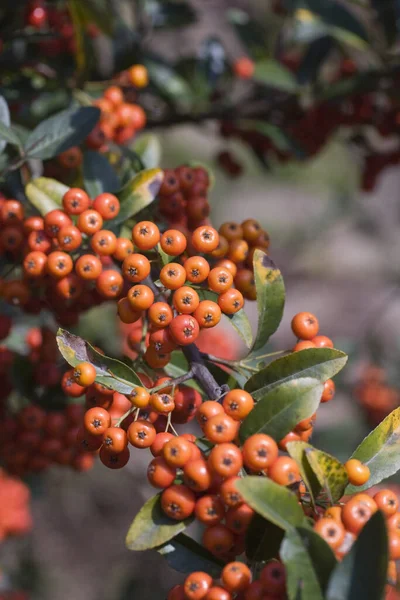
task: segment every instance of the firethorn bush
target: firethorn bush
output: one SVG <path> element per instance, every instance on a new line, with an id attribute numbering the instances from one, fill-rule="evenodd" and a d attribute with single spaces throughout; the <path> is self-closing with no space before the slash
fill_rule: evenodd
<path id="1" fill-rule="evenodd" d="M 327 402 L 335 402 L 335 377 L 346 365 L 347 355 L 337 347 L 308 305 L 291 318 L 291 347 L 271 350 L 268 343 L 281 324 L 285 301 L 284 277 L 273 259 L 268 232 L 243 208 L 242 219 L 216 225 L 211 214 L 212 170 L 198 161 L 160 168 L 158 137 L 141 131 L 175 123 L 217 121 L 220 137 L 241 139 L 265 167 L 312 158 L 338 132 L 364 152 L 360 188 L 371 192 L 382 169 L 399 162 L 399 149 L 375 150 L 368 134 L 398 138 L 400 120 L 396 85 L 399 75 L 394 54 L 388 3 L 371 3 L 383 20 L 378 40 L 344 2 L 331 2 L 329 9 L 319 2 L 269 2 L 268 13 L 280 29 L 279 42 L 267 52 L 264 27 L 242 10 L 228 10 L 229 21 L 247 48 L 247 55 L 229 58 L 219 40 L 206 40 L 198 57 L 170 65 L 134 37 L 116 58 L 111 74 L 101 73 L 96 61 L 96 38 L 113 35 L 113 21 L 104 2 L 48 3 L 32 0 L 17 14 L 8 6 L 3 8 L 6 24 L 1 40 L 0 63 L 12 65 L 16 58 L 15 31 L 21 39 L 23 67 L 0 76 L 0 302 L 0 433 L 0 540 L 30 530 L 29 490 L 21 480 L 55 467 L 85 472 L 97 461 L 110 469 L 133 468 L 140 451 L 148 458 L 147 479 L 155 492 L 134 517 L 125 540 L 129 551 L 158 551 L 182 576 L 182 582 L 171 589 L 167 600 L 379 600 L 396 588 L 400 543 L 400 503 L 393 489 L 375 486 L 400 470 L 398 394 L 385 383 L 381 370 L 370 367 L 356 393 L 376 427 L 344 462 L 311 444 L 314 427 Z M 123 335 L 124 350 L 117 357 L 108 355 L 79 331 L 83 316 L 100 304 L 110 309 Z M 194 15 L 190 6 L 154 2 L 142 21 L 191 23 Z M 244 167 L 228 150 L 221 150 L 216 162 L 234 178 Z M 245 350 L 239 358 L 229 345 L 228 328 L 240 336 Z M 254 333 L 245 309 L 256 302 L 258 321 Z M 369 44 L 373 60 L 358 60 L 356 52 Z"/>

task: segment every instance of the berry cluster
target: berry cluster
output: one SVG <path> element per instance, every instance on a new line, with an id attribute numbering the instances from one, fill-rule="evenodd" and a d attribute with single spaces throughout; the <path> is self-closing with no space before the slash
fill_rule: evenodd
<path id="1" fill-rule="evenodd" d="M 0 468 L 0 543 L 8 536 L 21 535 L 25 534 L 32 528 L 32 520 L 29 507 L 30 493 L 26 485 L 21 481 L 9 476 Z"/>
<path id="2" fill-rule="evenodd" d="M 365 411 L 369 422 L 374 426 L 378 424 L 392 411 L 400 405 L 400 397 L 399 390 L 388 383 L 387 379 L 387 375 L 383 369 L 377 366 L 369 365 L 362 374 L 360 380 L 355 388 L 354 392 L 361 406 Z"/>
<path id="3" fill-rule="evenodd" d="M 333 348 L 333 343 L 331 339 L 324 335 L 319 335 L 319 323 L 316 316 L 308 312 L 300 312 L 293 317 L 291 325 L 293 333 L 297 338 L 297 342 L 293 348 L 293 352 L 314 348 Z M 317 415 L 314 413 L 311 417 L 303 420 L 278 443 L 281 450 L 286 450 L 287 442 L 298 441 L 309 441 L 312 434 Z M 321 403 L 326 403 L 333 399 L 335 392 L 335 385 L 332 379 L 328 379 L 324 384 L 323 392 L 321 398 Z"/>
<path id="4" fill-rule="evenodd" d="M 257 220 L 251 218 L 244 220 L 241 224 L 234 222 L 224 222 L 219 229 L 220 239 L 220 259 L 225 265 L 230 267 L 234 275 L 234 283 L 236 287 L 243 295 L 248 300 L 256 300 L 256 291 L 253 272 L 253 259 L 255 250 L 259 249 L 265 252 L 269 249 L 270 241 L 269 235 L 261 226 Z"/>
<path id="5" fill-rule="evenodd" d="M 0 199 L 0 254 L 13 264 L 15 269 L 20 272 L 20 277 L 2 281 L 0 296 L 12 305 L 22 307 L 25 312 L 36 314 L 43 308 L 51 309 L 59 323 L 72 324 L 76 322 L 80 313 L 106 299 L 115 298 L 121 294 L 124 280 L 117 268 L 106 268 L 123 261 L 127 254 L 133 251 L 131 242 L 124 238 L 117 238 L 110 230 L 102 229 L 104 221 L 112 219 L 118 214 L 120 207 L 117 197 L 111 194 L 101 194 L 92 201 L 84 191 L 78 188 L 70 188 L 63 197 L 63 208 L 50 211 L 43 218 L 39 216 L 26 216 L 23 205 L 15 199 Z"/>
<path id="6" fill-rule="evenodd" d="M 171 227 L 180 229 L 185 233 L 192 231 L 201 225 L 209 223 L 208 218 L 210 211 L 210 205 L 207 197 L 210 185 L 210 180 L 207 171 L 201 167 L 191 167 L 186 165 L 182 165 L 174 169 L 165 169 L 163 181 L 159 193 L 159 201 L 158 208 L 161 218 L 167 221 Z"/>
<path id="7" fill-rule="evenodd" d="M 83 406 L 79 404 L 67 404 L 64 410 L 54 411 L 47 411 L 35 404 L 29 404 L 20 410 L 15 416 L 9 415 L 4 418 L 2 426 L 2 437 L 0 447 L 0 458 L 8 472 L 21 476 L 31 473 L 42 472 L 52 465 L 68 466 L 80 471 L 85 471 L 91 468 L 93 461 L 93 456 L 77 446 L 77 435 L 84 411 Z M 65 377 L 62 382 L 65 386 Z"/>
<path id="8" fill-rule="evenodd" d="M 169 229 L 161 234 L 157 226 L 149 221 L 141 221 L 135 225 L 132 231 L 132 239 L 135 247 L 144 252 L 154 251 L 158 245 L 166 256 L 173 257 L 173 262 L 166 262 L 157 273 L 159 286 L 143 283 L 151 274 L 151 264 L 145 254 L 133 253 L 126 257 L 122 264 L 122 273 L 127 280 L 134 284 L 118 303 L 118 313 L 122 322 L 131 323 L 141 320 L 146 314 L 150 329 L 146 342 L 147 348 L 143 358 L 151 368 L 163 368 L 169 361 L 171 352 L 179 346 L 185 346 L 194 342 L 198 337 L 200 330 L 214 327 L 219 323 L 222 314 L 232 315 L 243 307 L 244 299 L 239 290 L 233 288 L 233 276 L 230 269 L 216 261 L 215 266 L 209 264 L 220 247 L 220 236 L 213 227 L 206 225 L 198 227 L 191 236 L 189 241 L 193 251 L 199 253 L 189 256 L 187 252 L 188 241 L 184 234 L 177 230 Z M 206 297 L 210 292 L 215 295 L 215 301 Z M 210 262 L 204 257 L 200 253 L 210 255 Z"/>
<path id="9" fill-rule="evenodd" d="M 297 103 L 291 102 L 276 111 L 276 118 L 282 126 L 291 141 L 286 150 L 277 146 L 272 138 L 249 125 L 245 130 L 242 124 L 231 121 L 221 121 L 220 128 L 221 136 L 225 138 L 236 137 L 251 148 L 264 164 L 271 162 L 285 163 L 290 160 L 298 160 L 299 156 L 312 157 L 322 150 L 332 136 L 339 128 L 345 129 L 350 143 L 361 151 L 363 159 L 361 178 L 361 190 L 369 192 L 375 188 L 378 177 L 386 168 L 399 164 L 400 154 L 398 146 L 394 149 L 390 146 L 384 150 L 374 148 L 370 131 L 372 125 L 378 138 L 389 138 L 399 134 L 399 118 L 398 103 L 391 95 L 379 90 L 362 92 L 356 88 L 352 94 L 329 101 L 319 101 L 306 110 Z M 325 81 L 325 85 L 333 85 L 367 75 L 352 59 L 344 57 L 326 71 L 329 80 Z M 243 168 L 230 151 L 219 152 L 217 159 L 219 166 L 231 176 L 236 177 L 242 173 Z M 240 57 L 232 64 L 233 72 L 237 78 L 244 80 L 252 80 L 255 70 L 255 63 L 247 57 Z M 281 64 L 296 75 L 302 63 L 302 57 L 291 53 L 282 55 L 279 59 Z M 398 75 L 392 73 L 393 80 L 381 78 L 381 83 L 390 90 L 397 82 Z M 377 74 L 370 72 L 371 80 Z"/>
<path id="10" fill-rule="evenodd" d="M 34 29 L 44 31 L 49 34 L 47 38 L 39 39 L 38 46 L 39 51 L 44 55 L 52 58 L 61 54 L 73 54 L 76 48 L 75 44 L 74 29 L 68 7 L 50 6 L 43 0 L 31 0 L 26 3 L 24 18 L 26 25 Z"/>
<path id="11" fill-rule="evenodd" d="M 188 575 L 183 585 L 177 585 L 169 592 L 167 600 L 231 600 L 235 597 L 245 600 L 280 600 L 286 598 L 286 579 L 284 566 L 276 559 L 266 564 L 259 573 L 259 578 L 253 581 L 252 572 L 246 564 L 238 561 L 230 562 L 222 569 L 220 580 L 214 582 L 209 574 L 202 572 L 194 572 Z"/>
<path id="12" fill-rule="evenodd" d="M 381 489 L 372 496 L 366 493 L 358 493 L 343 503 L 329 507 L 318 516 L 314 525 L 314 530 L 319 533 L 331 547 L 340 561 L 346 555 L 364 526 L 375 512 L 379 509 L 386 518 L 389 541 L 389 558 L 388 581 L 395 586 L 397 577 L 395 561 L 400 559 L 400 521 L 399 502 L 396 494 L 391 489 Z M 369 479 L 369 469 L 354 459 L 345 464 L 350 482 L 354 485 L 361 485 Z"/>
<path id="13" fill-rule="evenodd" d="M 98 107 L 101 111 L 101 116 L 99 124 L 88 137 L 86 141 L 88 146 L 98 149 L 99 137 L 99 133 L 103 135 L 106 140 L 111 140 L 118 144 L 124 144 L 135 136 L 136 132 L 141 130 L 145 127 L 146 121 L 146 115 L 142 107 L 138 104 L 126 101 L 123 88 L 117 85 L 112 85 L 106 89 L 101 97 L 94 102 L 94 105 Z M 147 71 L 145 67 L 141 65 L 133 65 L 128 72 L 130 79 L 130 83 L 139 87 L 144 87 L 147 83 Z"/>

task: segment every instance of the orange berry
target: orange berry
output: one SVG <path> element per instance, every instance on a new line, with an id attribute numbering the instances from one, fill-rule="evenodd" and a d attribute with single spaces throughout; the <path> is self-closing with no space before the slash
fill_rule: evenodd
<path id="1" fill-rule="evenodd" d="M 342 524 L 335 520 L 331 518 L 320 518 L 314 526 L 314 530 L 334 549 L 338 549 L 344 541 L 345 535 L 345 530 Z"/>
<path id="2" fill-rule="evenodd" d="M 141 250 L 149 250 L 153 248 L 157 245 L 160 240 L 160 232 L 157 226 L 153 222 L 149 221 L 141 221 L 134 226 L 132 230 L 132 238 L 135 245 Z"/>
<path id="3" fill-rule="evenodd" d="M 365 465 L 357 459 L 351 459 L 346 462 L 344 466 L 346 470 L 349 481 L 352 485 L 358 486 L 362 486 L 367 482 L 370 477 L 370 471 L 367 465 Z"/>
<path id="4" fill-rule="evenodd" d="M 312 340 L 318 333 L 319 328 L 319 324 L 317 318 L 312 313 L 306 312 L 300 312 L 294 316 L 291 323 L 291 327 L 294 334 L 298 339 L 303 340 Z"/>
<path id="5" fill-rule="evenodd" d="M 268 475 L 272 480 L 281 485 L 286 486 L 296 482 L 300 480 L 300 474 L 298 466 L 296 462 L 290 457 L 280 456 L 275 461 L 271 466 L 268 471 Z"/>

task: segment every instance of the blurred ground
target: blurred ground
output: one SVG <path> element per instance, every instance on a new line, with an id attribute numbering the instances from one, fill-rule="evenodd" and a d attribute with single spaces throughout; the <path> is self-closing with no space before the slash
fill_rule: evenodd
<path id="1" fill-rule="evenodd" d="M 214 222 L 219 225 L 225 220 L 241 220 L 250 216 L 257 217 L 270 233 L 272 241 L 270 254 L 282 270 L 287 286 L 287 301 L 283 323 L 273 342 L 276 348 L 288 348 L 293 342 L 289 325 L 292 315 L 301 310 L 309 310 L 318 314 L 323 332 L 335 339 L 336 346 L 350 352 L 350 364 L 340 382 L 339 393 L 332 403 L 321 408 L 316 430 L 317 444 L 344 459 L 366 433 L 364 419 L 351 397 L 349 385 L 356 376 L 358 367 L 368 356 L 368 338 L 372 332 L 383 342 L 390 360 L 399 349 L 400 305 L 395 285 L 398 280 L 399 212 L 398 194 L 400 171 L 389 170 L 379 184 L 375 194 L 367 195 L 356 192 L 358 158 L 338 143 L 333 143 L 315 162 L 271 170 L 270 174 L 260 170 L 242 147 L 228 144 L 245 164 L 245 176 L 232 180 L 216 169 L 216 184 L 211 195 Z M 16 567 L 17 558 L 25 557 L 24 575 L 37 577 L 37 599 L 44 600 L 146 600 L 166 597 L 163 593 L 181 578 L 166 567 L 163 559 L 155 553 L 133 554 L 124 549 L 124 537 L 130 522 L 145 499 L 151 494 L 144 477 L 149 454 L 137 451 L 133 453 L 129 467 L 121 472 L 111 472 L 98 465 L 89 474 L 80 474 L 54 469 L 33 485 L 33 509 L 36 529 L 27 541 L 7 543 L 2 550 L 1 564 Z M 227 145 L 213 136 L 213 127 L 208 125 L 200 129 L 181 127 L 160 136 L 164 149 L 163 166 L 175 166 L 192 158 L 211 164 L 217 149 L 225 149 Z M 254 327 L 256 319 L 254 307 L 247 306 Z"/>

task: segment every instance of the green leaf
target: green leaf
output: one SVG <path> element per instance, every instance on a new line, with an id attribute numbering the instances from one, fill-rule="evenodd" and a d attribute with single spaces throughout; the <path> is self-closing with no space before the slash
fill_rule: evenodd
<path id="1" fill-rule="evenodd" d="M 31 120 L 35 123 L 38 123 L 58 111 L 65 109 L 70 104 L 70 97 L 68 91 L 61 87 L 60 89 L 42 92 L 31 102 L 29 108 Z"/>
<path id="2" fill-rule="evenodd" d="M 25 151 L 29 158 L 39 158 L 43 160 L 51 158 L 82 142 L 91 131 L 99 119 L 100 115 L 100 110 L 95 107 L 75 107 L 62 111 L 43 121 L 30 133 L 25 145 Z"/>
<path id="3" fill-rule="evenodd" d="M 326 595 L 326 600 L 379 600 L 383 598 L 387 574 L 388 558 L 388 539 L 384 515 L 379 511 L 371 517 L 362 530 L 349 552 L 336 567 L 331 576 Z"/>
<path id="4" fill-rule="evenodd" d="M 2 122 L 0 120 L 0 153 L 2 152 L 7 144 L 8 143 L 14 146 L 19 147 L 23 147 L 21 141 L 15 131 L 11 127 L 7 126 Z"/>
<path id="5" fill-rule="evenodd" d="M 296 529 L 287 532 L 283 541 L 280 554 L 286 568 L 287 578 L 287 589 L 289 600 L 295 600 L 298 596 L 298 591 L 300 588 L 300 598 L 307 600 L 324 600 L 324 594 L 330 575 L 336 564 L 336 559 L 329 545 L 316 533 L 311 528 L 297 527 Z"/>
<path id="6" fill-rule="evenodd" d="M 176 378 L 189 372 L 189 365 L 182 351 L 173 351 L 171 355 L 170 361 L 164 368 L 165 373 L 172 378 Z M 193 380 L 189 380 L 184 383 L 202 393 L 204 392 L 201 387 Z"/>
<path id="7" fill-rule="evenodd" d="M 238 312 L 232 315 L 225 315 L 226 317 L 242 339 L 245 343 L 248 348 L 251 348 L 252 342 L 253 341 L 252 330 L 248 317 L 244 309 L 240 309 Z"/>
<path id="8" fill-rule="evenodd" d="M 220 561 L 197 542 L 190 537 L 183 533 L 179 534 L 156 550 L 167 560 L 170 567 L 181 573 L 190 573 L 196 571 L 206 572 L 216 579 L 219 578 L 224 563 Z"/>
<path id="9" fill-rule="evenodd" d="M 156 169 L 150 169 L 142 171 L 135 176 L 132 180 L 117 193 L 121 206 L 120 211 L 117 217 L 107 223 L 114 225 L 122 223 L 129 219 L 148 206 L 155 198 L 160 188 L 163 178 L 163 171 L 158 168 Z"/>
<path id="10" fill-rule="evenodd" d="M 396 40 L 399 32 L 398 30 L 399 6 L 397 0 L 371 0 L 372 5 L 377 14 L 377 24 L 383 28 L 388 45 L 391 46 Z"/>
<path id="11" fill-rule="evenodd" d="M 123 394 L 130 394 L 134 386 L 142 386 L 140 379 L 132 369 L 124 363 L 116 359 L 110 358 L 100 353 L 92 347 L 89 343 L 78 336 L 74 335 L 63 329 L 59 329 L 57 333 L 57 343 L 60 351 L 65 360 L 73 367 L 82 362 L 89 362 L 95 367 L 97 374 L 95 381 Z"/>
<path id="12" fill-rule="evenodd" d="M 258 327 L 256 336 L 252 350 L 253 352 L 265 346 L 271 335 L 277 330 L 282 318 L 285 300 L 285 291 L 283 279 L 280 271 L 266 253 L 259 249 L 255 250 L 253 262 L 255 282 L 257 294 L 258 320 Z"/>
<path id="13" fill-rule="evenodd" d="M 344 492 L 347 494 L 354 494 L 369 488 L 377 484 L 396 473 L 400 468 L 400 406 L 391 413 L 364 439 L 355 451 L 351 458 L 356 458 L 369 467 L 370 471 L 370 477 L 367 483 L 362 486 L 355 486 L 349 485 Z"/>
<path id="14" fill-rule="evenodd" d="M 20 147 L 22 146 L 21 142 L 18 136 L 12 128 L 11 129 L 10 115 L 7 103 L 4 97 L 0 95 L 0 154 L 4 150 L 8 142 L 9 143 L 15 146 Z"/>
<path id="15" fill-rule="evenodd" d="M 246 534 L 246 556 L 252 563 L 270 560 L 279 556 L 279 551 L 284 535 L 283 530 L 271 522 L 265 519 L 260 515 L 256 513 L 252 519 Z"/>
<path id="16" fill-rule="evenodd" d="M 322 451 L 312 447 L 305 448 L 305 455 L 320 484 L 326 491 L 330 499 L 331 503 L 335 503 L 342 497 L 348 481 L 347 473 L 342 463 L 332 456 Z"/>
<path id="17" fill-rule="evenodd" d="M 300 441 L 298 442 L 289 442 L 287 445 L 287 451 L 291 457 L 295 460 L 299 467 L 301 476 L 310 495 L 313 505 L 321 489 L 321 485 L 308 460 L 307 461 L 306 450 L 313 447 L 311 445 L 305 442 Z"/>
<path id="18" fill-rule="evenodd" d="M 263 369 L 251 377 L 246 384 L 246 390 L 253 395 L 256 400 L 263 398 L 266 394 L 279 385 L 286 382 L 295 381 L 304 377 L 317 379 L 321 384 L 335 375 L 343 368 L 347 361 L 347 355 L 339 350 L 326 348 L 318 348 L 316 349 L 309 349 L 298 352 L 294 352 L 286 356 L 276 359 L 270 363 Z"/>
<path id="19" fill-rule="evenodd" d="M 278 484 L 271 480 L 265 477 L 251 476 L 247 476 L 235 482 L 236 487 L 243 498 L 258 514 L 282 529 L 287 530 L 306 523 L 304 514 L 298 502 L 296 495 L 287 488 Z"/>
<path id="20" fill-rule="evenodd" d="M 114 30 L 114 22 L 112 6 L 108 0 L 80 0 L 80 9 L 85 18 L 87 24 L 94 23 L 105 34 L 111 36 Z"/>
<path id="21" fill-rule="evenodd" d="M 295 139 L 288 132 L 284 130 L 282 126 L 278 127 L 270 123 L 258 120 L 250 120 L 242 119 L 237 122 L 239 128 L 248 132 L 255 131 L 260 133 L 270 139 L 276 148 L 284 152 L 291 151 L 295 157 L 301 159 L 305 157 L 305 153 Z"/>
<path id="22" fill-rule="evenodd" d="M 158 167 L 161 161 L 162 149 L 159 137 L 154 134 L 149 133 L 140 136 L 135 142 L 132 149 L 140 158 L 143 164 L 146 169 L 152 169 Z"/>
<path id="23" fill-rule="evenodd" d="M 190 4 L 181 0 L 179 2 L 168 0 L 163 0 L 161 1 L 144 2 L 144 9 L 148 15 L 149 21 L 154 28 L 163 28 L 180 27 L 190 25 L 196 21 L 196 14 Z"/>
<path id="24" fill-rule="evenodd" d="M 312 11 L 316 14 L 320 16 L 325 23 L 335 28 L 338 28 L 350 33 L 368 43 L 368 35 L 363 25 L 353 12 L 340 2 L 334 1 L 328 4 L 319 0 L 305 0 L 304 4 Z"/>
<path id="25" fill-rule="evenodd" d="M 184 531 L 189 524 L 193 521 L 194 517 L 190 517 L 183 521 L 176 521 L 168 518 L 161 509 L 160 493 L 147 501 L 136 516 L 129 529 L 126 538 L 126 545 L 129 550 L 134 550 L 141 551 L 159 547 Z"/>
<path id="26" fill-rule="evenodd" d="M 291 71 L 274 59 L 264 59 L 255 63 L 255 68 L 253 78 L 258 83 L 281 90 L 294 93 L 298 90 L 298 85 L 295 77 Z"/>
<path id="27" fill-rule="evenodd" d="M 318 408 L 324 385 L 316 379 L 311 377 L 304 377 L 280 384 L 270 391 L 259 400 L 251 412 L 242 423 L 239 433 L 242 444 L 247 438 L 256 433 L 268 434 L 278 442 L 302 420 L 311 416 Z"/>
<path id="28" fill-rule="evenodd" d="M 142 62 L 147 68 L 149 73 L 149 77 L 152 85 L 157 89 L 161 97 L 180 110 L 189 110 L 194 100 L 193 93 L 190 87 L 184 79 L 171 67 L 158 61 L 146 59 Z"/>
<path id="29" fill-rule="evenodd" d="M 246 391 L 251 393 L 257 404 L 242 424 L 240 430 L 240 437 L 242 441 L 251 435 L 258 432 L 267 433 L 279 441 L 302 420 L 311 416 L 315 411 L 319 404 L 324 382 L 335 375 L 346 364 L 347 356 L 343 353 L 334 349 L 312 349 L 296 352 L 272 362 L 249 379 L 245 386 Z"/>
<path id="30" fill-rule="evenodd" d="M 50 210 L 58 209 L 62 204 L 62 196 L 68 191 L 69 187 L 52 178 L 40 177 L 30 181 L 25 188 L 26 195 L 33 206 L 43 215 L 47 214 Z"/>
<path id="31" fill-rule="evenodd" d="M 341 42 L 354 46 L 357 48 L 365 50 L 368 43 L 368 35 L 362 23 L 341 3 L 334 1 L 327 3 L 320 0 L 303 0 L 300 2 L 301 8 L 294 13 L 295 20 L 294 23 L 294 37 L 299 41 L 306 43 L 329 34 Z"/>
<path id="32" fill-rule="evenodd" d="M 113 193 L 120 189 L 120 184 L 118 176 L 106 157 L 98 152 L 90 151 L 85 151 L 83 159 L 83 169 L 84 185 L 86 190 L 91 198 L 94 198 L 98 195 L 105 192 L 109 193 Z"/>
<path id="33" fill-rule="evenodd" d="M 249 15 L 243 10 L 234 8 L 230 8 L 227 13 L 228 19 L 235 29 L 241 41 L 250 54 L 254 58 L 261 58 L 265 56 L 268 50 L 267 41 L 267 33 L 259 22 L 253 19 L 250 19 Z"/>

